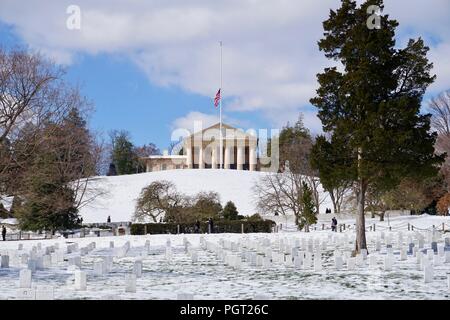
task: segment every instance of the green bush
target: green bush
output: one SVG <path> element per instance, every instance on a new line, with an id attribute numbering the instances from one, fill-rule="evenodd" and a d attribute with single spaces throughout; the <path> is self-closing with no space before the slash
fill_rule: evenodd
<path id="1" fill-rule="evenodd" d="M 276 224 L 270 220 L 248 221 L 232 221 L 220 220 L 214 223 L 214 233 L 242 233 L 242 224 L 244 224 L 244 233 L 252 233 L 261 232 L 268 233 L 272 232 L 272 227 Z M 149 223 L 147 224 L 131 224 L 131 235 L 144 235 L 145 231 L 149 234 L 176 234 L 179 226 L 179 233 L 194 233 L 195 228 L 195 224 L 179 223 L 181 224 L 171 223 Z M 208 233 L 208 224 L 204 222 L 200 222 L 200 233 Z"/>

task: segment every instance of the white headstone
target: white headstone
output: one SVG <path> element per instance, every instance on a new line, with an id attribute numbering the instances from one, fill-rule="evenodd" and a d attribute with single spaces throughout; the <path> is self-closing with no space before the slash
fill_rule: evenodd
<path id="1" fill-rule="evenodd" d="M 58 263 L 58 254 L 57 252 L 53 252 L 52 254 L 51 252 L 51 264 L 53 265 L 57 265 Z"/>
<path id="2" fill-rule="evenodd" d="M 125 277 L 125 292 L 131 293 L 135 293 L 136 291 L 136 275 L 134 274 L 126 274 Z"/>
<path id="3" fill-rule="evenodd" d="M 105 261 L 101 260 L 103 261 L 95 261 L 93 265 L 93 271 L 94 275 L 101 276 L 103 276 L 105 273 Z"/>
<path id="4" fill-rule="evenodd" d="M 102 257 L 103 261 L 103 263 L 105 274 L 111 271 L 113 267 L 113 257 L 111 256 L 104 256 L 106 257 Z"/>
<path id="5" fill-rule="evenodd" d="M 264 259 L 262 255 L 256 255 L 256 263 L 255 265 L 259 267 L 263 266 L 264 262 L 263 261 Z"/>
<path id="6" fill-rule="evenodd" d="M 18 244 L 18 250 L 22 250 L 23 248 L 23 244 Z"/>
<path id="7" fill-rule="evenodd" d="M 300 269 L 302 265 L 302 258 L 301 260 L 300 256 L 295 256 L 294 259 L 294 266 L 296 269 Z"/>
<path id="8" fill-rule="evenodd" d="M 404 247 L 401 247 L 400 252 L 400 260 L 402 261 L 407 260 L 407 251 L 408 249 Z"/>
<path id="9" fill-rule="evenodd" d="M 137 276 L 135 277 L 140 278 L 142 275 L 142 261 L 138 261 L 140 260 L 136 261 L 135 260 L 133 268 L 133 273 Z"/>
<path id="10" fill-rule="evenodd" d="M 387 254 L 384 258 L 384 270 L 386 271 L 390 271 L 392 270 L 393 262 L 393 257 L 391 255 Z"/>
<path id="11" fill-rule="evenodd" d="M 43 268 L 50 268 L 51 266 L 51 256 L 49 255 L 44 255 L 43 258 Z"/>
<path id="12" fill-rule="evenodd" d="M 70 257 L 68 261 L 69 263 L 69 265 L 73 265 L 79 267 L 81 267 L 81 256 L 73 256 L 75 257 Z"/>
<path id="13" fill-rule="evenodd" d="M 64 251 L 60 249 L 55 253 L 57 253 L 57 257 L 58 263 L 60 263 L 64 262 Z"/>
<path id="14" fill-rule="evenodd" d="M 86 273 L 83 271 L 79 270 L 75 270 L 74 275 L 75 273 L 75 288 L 76 290 L 85 291 L 87 286 L 87 282 Z"/>
<path id="15" fill-rule="evenodd" d="M 172 259 L 172 250 L 170 246 L 166 246 L 165 254 L 165 258 L 169 261 L 173 260 Z"/>
<path id="16" fill-rule="evenodd" d="M 362 254 L 357 254 L 356 257 L 356 265 L 359 266 L 363 266 L 364 262 L 364 259 Z"/>
<path id="17" fill-rule="evenodd" d="M 426 264 L 424 267 L 424 281 L 425 283 L 429 283 L 433 281 L 434 275 L 433 266 L 430 264 Z"/>
<path id="18" fill-rule="evenodd" d="M 367 249 L 361 249 L 361 253 L 360 253 L 362 256 L 363 260 L 366 260 L 367 258 Z"/>
<path id="19" fill-rule="evenodd" d="M 341 270 L 343 267 L 343 260 L 342 256 L 335 256 L 335 266 L 336 270 Z"/>
<path id="20" fill-rule="evenodd" d="M 373 269 L 374 268 L 376 268 L 377 264 L 377 257 L 373 254 L 372 253 L 369 257 L 369 267 Z"/>
<path id="21" fill-rule="evenodd" d="M 271 259 L 268 257 L 264 257 L 263 260 L 263 267 L 266 268 L 270 268 L 271 264 Z"/>
<path id="22" fill-rule="evenodd" d="M 198 261 L 198 252 L 195 250 L 194 249 L 191 253 L 191 259 L 192 263 L 197 263 Z"/>
<path id="23" fill-rule="evenodd" d="M 428 249 L 427 252 L 427 257 L 429 260 L 433 260 L 434 252 L 434 250 L 432 249 Z"/>
<path id="24" fill-rule="evenodd" d="M 445 263 L 450 263 L 450 251 L 445 251 Z"/>
<path id="25" fill-rule="evenodd" d="M 1 268 L 9 268 L 9 256 L 7 255 L 1 255 Z"/>
<path id="26" fill-rule="evenodd" d="M 19 273 L 19 288 L 31 288 L 31 282 L 32 274 L 31 270 L 27 269 L 21 269 Z"/>
<path id="27" fill-rule="evenodd" d="M 306 253 L 303 263 L 303 268 L 306 269 L 307 269 L 311 268 L 312 260 L 312 256 L 310 252 L 306 252 Z"/>
<path id="28" fill-rule="evenodd" d="M 28 268 L 33 274 L 36 270 L 36 260 L 30 259 L 28 261 Z"/>
<path id="29" fill-rule="evenodd" d="M 110 241 L 109 246 L 109 248 L 114 248 L 114 241 Z"/>
<path id="30" fill-rule="evenodd" d="M 441 258 L 442 257 L 445 255 L 445 249 L 444 244 L 439 244 L 437 248 L 438 250 L 438 254 Z"/>
<path id="31" fill-rule="evenodd" d="M 351 257 L 347 259 L 347 270 L 354 270 L 355 268 L 356 259 L 353 257 Z"/>
<path id="32" fill-rule="evenodd" d="M 440 256 L 438 255 L 434 255 L 433 260 L 433 265 L 436 266 L 440 266 L 442 265 L 442 261 Z"/>
<path id="33" fill-rule="evenodd" d="M 447 284 L 448 292 L 450 292 L 450 273 L 448 273 L 447 276 Z"/>

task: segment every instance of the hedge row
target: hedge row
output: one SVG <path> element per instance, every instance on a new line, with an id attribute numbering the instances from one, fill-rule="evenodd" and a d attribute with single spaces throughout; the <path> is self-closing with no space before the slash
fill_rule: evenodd
<path id="1" fill-rule="evenodd" d="M 270 220 L 261 220 L 259 221 L 220 221 L 214 222 L 214 233 L 242 233 L 242 223 L 244 226 L 244 233 L 254 233 L 261 232 L 268 233 L 272 232 L 272 227 L 276 224 Z M 150 223 L 146 224 L 131 224 L 131 235 L 144 235 L 145 233 L 150 234 L 177 234 L 179 225 L 179 233 L 195 233 L 195 224 L 190 224 L 182 223 L 178 224 L 174 223 Z M 208 224 L 203 222 L 200 225 L 200 233 L 208 233 Z"/>

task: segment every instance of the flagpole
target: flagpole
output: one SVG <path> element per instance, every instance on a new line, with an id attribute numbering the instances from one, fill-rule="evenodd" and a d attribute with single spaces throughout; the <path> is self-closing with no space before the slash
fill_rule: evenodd
<path id="1" fill-rule="evenodd" d="M 223 147 L 222 126 L 222 103 L 223 91 L 222 87 L 223 83 L 223 66 L 222 62 L 223 58 L 222 51 L 222 41 L 220 41 L 220 92 L 219 109 L 219 113 L 220 133 L 220 169 L 223 169 Z"/>

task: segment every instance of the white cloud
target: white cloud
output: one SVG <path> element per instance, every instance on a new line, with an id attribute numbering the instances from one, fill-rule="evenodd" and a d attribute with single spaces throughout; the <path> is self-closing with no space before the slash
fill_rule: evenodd
<path id="1" fill-rule="evenodd" d="M 122 1 L 76 0 L 82 12 L 81 31 L 66 30 L 66 9 L 73 1 L 30 0 L 25 3 L 15 0 L 1 0 L 0 5 L 0 20 L 12 25 L 20 36 L 31 46 L 65 64 L 71 63 L 77 54 L 118 53 L 126 56 L 137 64 L 153 83 L 162 86 L 175 86 L 190 92 L 212 97 L 219 86 L 219 39 L 224 41 L 224 84 L 225 108 L 232 111 L 260 111 L 274 124 L 285 124 L 287 120 L 294 121 L 299 111 L 303 111 L 313 127 L 318 127 L 317 117 L 308 108 L 309 100 L 315 93 L 317 74 L 329 63 L 318 50 L 317 42 L 322 36 L 322 21 L 327 18 L 330 8 L 338 8 L 340 0 L 290 0 L 268 1 L 246 0 L 173 0 Z M 436 41 L 428 44 L 431 48 L 430 56 L 434 63 L 438 79 L 431 89 L 432 94 L 449 88 L 450 79 L 450 23 L 448 17 L 450 2 L 446 0 L 434 0 L 430 3 L 422 0 L 385 0 L 386 7 L 385 11 L 400 21 L 399 44 L 404 43 L 408 37 L 422 36 Z M 194 112 L 183 118 L 201 115 Z M 212 119 L 203 113 L 203 120 Z"/>
<path id="2" fill-rule="evenodd" d="M 185 129 L 191 132 L 195 132 L 194 127 L 196 121 L 204 129 L 215 124 L 219 122 L 219 116 L 218 112 L 215 114 L 208 114 L 196 111 L 191 111 L 184 116 L 177 118 L 170 124 L 171 130 L 181 129 Z M 249 129 L 256 129 L 254 128 L 250 128 L 251 124 L 250 121 L 247 121 L 233 118 L 223 113 L 223 123 L 239 128 L 246 130 Z"/>

